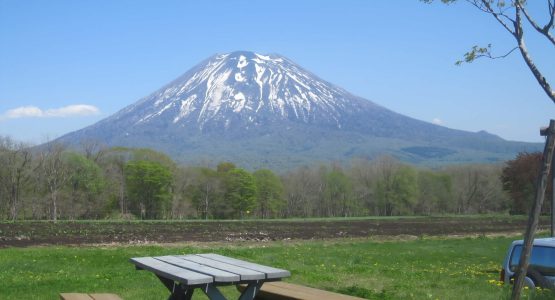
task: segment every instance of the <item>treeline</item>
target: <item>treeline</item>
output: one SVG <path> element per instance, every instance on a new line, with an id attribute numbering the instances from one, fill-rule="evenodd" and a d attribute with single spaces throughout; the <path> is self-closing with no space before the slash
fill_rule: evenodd
<path id="1" fill-rule="evenodd" d="M 355 159 L 347 166 L 332 164 L 301 167 L 279 175 L 265 168 L 251 172 L 228 162 L 222 162 L 215 167 L 178 165 L 166 155 L 149 149 L 112 148 L 104 149 L 94 142 L 83 144 L 79 152 L 69 150 L 61 144 L 51 143 L 35 151 L 6 137 L 0 137 L 0 219 L 10 220 L 29 219 L 103 219 L 107 218 L 170 219 L 286 218 L 291 217 L 329 217 L 452 214 L 469 214 L 495 212 L 526 213 L 534 194 L 534 182 L 541 157 L 538 153 L 520 155 L 514 160 L 502 165 L 455 165 L 434 169 L 419 168 L 402 163 L 390 157 L 381 157 L 373 160 Z"/>

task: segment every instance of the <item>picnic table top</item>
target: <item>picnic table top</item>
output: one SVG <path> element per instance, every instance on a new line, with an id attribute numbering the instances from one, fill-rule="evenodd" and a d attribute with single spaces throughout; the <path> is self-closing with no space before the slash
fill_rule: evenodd
<path id="1" fill-rule="evenodd" d="M 255 281 L 259 282 L 280 280 L 280 279 L 291 275 L 289 271 L 232 258 L 216 254 L 192 254 L 190 255 L 178 255 L 147 257 L 130 258 L 130 260 L 138 269 L 142 269 L 150 271 L 156 274 L 157 276 L 178 282 L 186 286 L 197 286 L 209 284 L 219 285 L 222 284 L 235 284 Z"/>

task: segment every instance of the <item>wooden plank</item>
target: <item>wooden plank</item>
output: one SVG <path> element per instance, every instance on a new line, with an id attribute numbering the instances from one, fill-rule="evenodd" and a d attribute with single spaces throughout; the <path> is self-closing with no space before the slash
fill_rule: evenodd
<path id="1" fill-rule="evenodd" d="M 290 272 L 286 270 L 280 269 L 258 264 L 245 261 L 237 259 L 216 254 L 199 254 L 199 256 L 215 260 L 221 262 L 241 267 L 245 268 L 264 273 L 266 274 L 266 278 L 271 279 L 288 277 L 292 276 Z"/>
<path id="2" fill-rule="evenodd" d="M 176 256 L 179 258 L 194 262 L 214 268 L 239 275 L 242 281 L 259 280 L 267 278 L 266 277 L 265 273 L 260 272 L 245 268 L 230 264 L 225 263 L 204 257 L 197 255 L 186 255 L 182 256 Z"/>
<path id="3" fill-rule="evenodd" d="M 219 282 L 236 282 L 240 281 L 240 276 L 236 274 L 228 272 L 187 260 L 174 256 L 161 256 L 159 257 L 154 257 L 154 258 L 176 266 L 207 275 L 214 277 L 214 281 Z"/>
<path id="4" fill-rule="evenodd" d="M 261 290 L 256 294 L 256 299 L 265 300 L 359 300 L 364 298 L 355 297 L 327 291 L 308 287 L 284 282 L 268 282 L 263 284 Z M 247 285 L 239 285 L 238 288 L 241 291 L 245 289 Z"/>
<path id="5" fill-rule="evenodd" d="M 105 293 L 96 293 L 92 294 L 89 294 L 92 299 L 97 300 L 122 300 L 122 298 L 115 294 Z"/>
<path id="6" fill-rule="evenodd" d="M 131 258 L 130 261 L 140 268 L 146 270 L 150 271 L 162 277 L 182 283 L 186 285 L 196 285 L 209 283 L 213 283 L 213 277 L 203 274 L 195 272 L 172 265 L 153 258 L 154 257 L 142 257 L 138 258 Z"/>
<path id="7" fill-rule="evenodd" d="M 95 300 L 88 295 L 89 294 L 79 293 L 60 293 L 60 299 L 63 300 Z"/>
<path id="8" fill-rule="evenodd" d="M 314 299 L 336 299 L 349 300 L 364 299 L 356 297 L 342 294 L 309 287 L 285 282 L 269 282 L 269 287 L 279 287 L 277 288 L 293 291 L 302 292 L 313 296 Z"/>

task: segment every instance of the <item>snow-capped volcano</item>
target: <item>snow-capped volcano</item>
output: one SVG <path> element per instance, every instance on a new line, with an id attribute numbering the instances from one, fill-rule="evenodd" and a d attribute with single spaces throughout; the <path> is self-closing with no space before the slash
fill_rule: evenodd
<path id="1" fill-rule="evenodd" d="M 368 102 L 352 101 L 354 97 L 345 91 L 322 80 L 298 66 L 286 58 L 278 55 L 263 55 L 251 52 L 238 51 L 232 53 L 213 56 L 168 85 L 117 115 L 122 116 L 131 113 L 135 116 L 133 125 L 141 125 L 156 122 L 160 119 L 184 126 L 196 126 L 200 129 L 209 128 L 213 129 L 222 128 L 227 129 L 241 125 L 246 126 L 258 126 L 281 120 L 287 120 L 305 123 L 325 125 L 341 128 L 344 116 L 360 110 L 362 105 L 372 105 Z"/>
<path id="2" fill-rule="evenodd" d="M 162 88 L 111 116 L 93 125 L 61 137 L 58 141 L 76 145 L 82 140 L 94 139 L 111 146 L 147 147 L 166 152 L 179 161 L 199 162 L 199 160 L 216 162 L 227 160 L 249 168 L 266 167 L 282 169 L 318 161 L 348 160 L 354 157 L 373 157 L 386 154 L 417 163 L 470 162 L 496 161 L 511 158 L 518 152 L 535 150 L 541 148 L 536 144 L 509 142 L 485 132 L 475 133 L 451 129 L 414 119 L 394 112 L 363 98 L 357 97 L 338 87 L 319 78 L 281 55 L 265 55 L 244 51 L 212 56 Z"/>

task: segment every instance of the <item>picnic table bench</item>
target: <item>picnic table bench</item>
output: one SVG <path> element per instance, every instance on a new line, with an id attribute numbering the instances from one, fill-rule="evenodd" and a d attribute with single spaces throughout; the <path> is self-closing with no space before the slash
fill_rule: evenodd
<path id="1" fill-rule="evenodd" d="M 226 299 L 219 290 L 217 286 L 246 284 L 241 294 L 239 300 L 253 300 L 264 282 L 278 281 L 291 275 L 289 271 L 253 263 L 216 254 L 196 254 L 190 255 L 164 256 L 131 258 L 130 262 L 134 264 L 137 269 L 153 272 L 171 293 L 168 299 L 177 300 L 190 300 L 195 289 L 200 289 L 211 299 L 221 300 Z"/>
<path id="2" fill-rule="evenodd" d="M 61 293 L 60 295 L 60 299 L 63 300 L 122 300 L 119 296 L 115 294 L 105 293 L 94 293 L 90 294 L 82 293 Z"/>
<path id="3" fill-rule="evenodd" d="M 351 296 L 323 290 L 286 282 L 268 282 L 263 285 L 256 296 L 256 300 L 361 300 L 361 298 Z M 241 291 L 247 286 L 238 284 L 237 288 Z"/>

